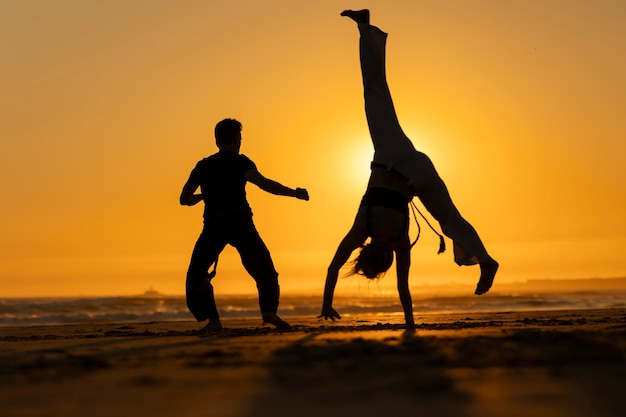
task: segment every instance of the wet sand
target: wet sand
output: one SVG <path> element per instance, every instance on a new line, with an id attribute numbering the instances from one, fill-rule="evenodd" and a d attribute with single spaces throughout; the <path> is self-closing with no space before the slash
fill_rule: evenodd
<path id="1" fill-rule="evenodd" d="M 417 331 L 405 332 L 398 318 L 348 317 L 333 323 L 310 318 L 286 317 L 294 326 L 293 332 L 279 332 L 252 320 L 224 320 L 225 330 L 215 334 L 201 333 L 197 322 L 114 323 L 0 328 L 0 408 L 2 416 L 154 416 L 395 416 L 622 416 L 626 407 L 626 309 L 600 310 L 416 315 Z"/>

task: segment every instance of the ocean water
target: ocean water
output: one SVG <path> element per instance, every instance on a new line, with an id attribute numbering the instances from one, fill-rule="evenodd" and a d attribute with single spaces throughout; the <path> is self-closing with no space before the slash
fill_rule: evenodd
<path id="1" fill-rule="evenodd" d="M 137 296 L 63 298 L 12 298 L 0 299 L 0 326 L 26 326 L 60 324 L 78 324 L 92 322 L 117 322 L 121 323 L 167 321 L 194 321 L 187 309 L 184 297 L 152 294 Z M 433 296 L 429 295 L 413 295 L 414 315 L 424 314 L 533 311 L 584 309 L 626 308 L 626 290 L 584 291 L 564 293 L 551 292 L 540 294 L 490 294 L 486 296 L 460 295 Z M 354 318 L 379 315 L 389 316 L 402 315 L 402 310 L 397 296 L 377 296 L 335 297 L 334 307 L 342 316 Z M 217 297 L 218 308 L 222 319 L 260 319 L 257 296 L 227 296 Z M 321 306 L 321 296 L 300 296 L 286 295 L 281 297 L 279 316 L 286 318 L 304 317 L 313 318 L 320 314 Z"/>

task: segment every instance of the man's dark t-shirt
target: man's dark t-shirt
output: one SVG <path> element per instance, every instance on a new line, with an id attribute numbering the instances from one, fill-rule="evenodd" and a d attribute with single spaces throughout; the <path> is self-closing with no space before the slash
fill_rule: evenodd
<path id="1" fill-rule="evenodd" d="M 246 198 L 245 186 L 246 184 L 245 173 L 252 169 L 256 169 L 254 162 L 244 155 L 233 152 L 220 151 L 200 161 L 192 171 L 190 175 L 189 181 L 200 186 L 205 206 L 204 213 L 204 219 L 235 212 L 252 212 Z"/>

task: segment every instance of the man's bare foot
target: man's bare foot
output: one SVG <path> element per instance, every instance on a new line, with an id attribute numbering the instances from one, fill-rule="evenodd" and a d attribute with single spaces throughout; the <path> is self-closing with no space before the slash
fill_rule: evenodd
<path id="1" fill-rule="evenodd" d="M 370 11 L 367 9 L 360 10 L 345 10 L 341 12 L 341 16 L 345 16 L 350 18 L 357 23 L 362 23 L 369 24 L 370 20 Z"/>
<path id="2" fill-rule="evenodd" d="M 219 319 L 209 319 L 209 320 L 208 324 L 203 327 L 200 331 L 203 332 L 218 332 L 222 330 L 222 325 Z"/>
<path id="3" fill-rule="evenodd" d="M 263 323 L 263 324 L 268 323 L 274 325 L 277 329 L 284 330 L 288 330 L 292 329 L 290 324 L 281 319 L 277 314 L 273 313 L 262 313 Z"/>
<path id="4" fill-rule="evenodd" d="M 487 293 L 493 284 L 494 278 L 499 266 L 498 262 L 491 258 L 489 260 L 484 262 L 480 263 L 481 275 L 475 291 L 475 295 L 481 295 Z"/>

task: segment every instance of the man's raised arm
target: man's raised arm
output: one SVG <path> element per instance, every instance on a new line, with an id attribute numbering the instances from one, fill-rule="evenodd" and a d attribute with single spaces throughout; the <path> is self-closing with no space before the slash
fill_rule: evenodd
<path id="1" fill-rule="evenodd" d="M 263 190 L 271 194 L 294 197 L 303 200 L 309 200 L 308 190 L 301 188 L 292 189 L 265 177 L 256 169 L 251 169 L 245 173 L 246 180 L 256 185 Z"/>

